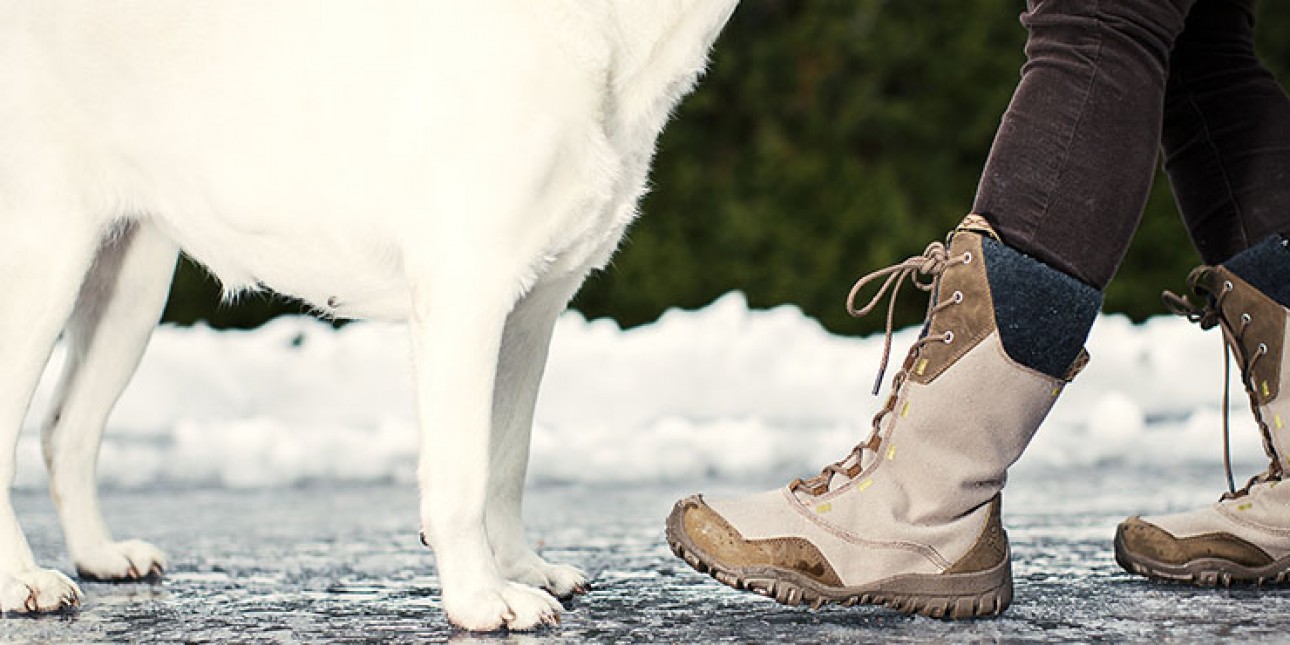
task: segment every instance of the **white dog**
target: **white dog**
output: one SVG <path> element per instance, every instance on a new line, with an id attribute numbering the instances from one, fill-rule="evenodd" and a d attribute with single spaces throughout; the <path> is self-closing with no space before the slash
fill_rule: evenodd
<path id="1" fill-rule="evenodd" d="M 82 578 L 126 581 L 160 574 L 166 560 L 154 546 L 135 540 L 113 541 L 101 515 L 95 488 L 95 461 L 106 416 L 135 368 L 165 300 L 178 250 L 186 251 L 219 277 L 228 293 L 268 287 L 306 300 L 332 316 L 408 320 L 414 351 L 421 433 L 420 471 L 422 531 L 436 555 L 446 613 L 453 623 L 472 630 L 525 629 L 557 620 L 558 597 L 586 589 L 581 571 L 545 562 L 529 546 L 519 517 L 533 409 L 554 321 L 590 271 L 605 265 L 635 213 L 658 136 L 672 108 L 693 85 L 737 0 L 5 0 L 0 12 L 0 445 L 0 610 L 52 612 L 78 604 L 80 591 L 65 575 L 37 567 L 9 502 L 17 433 L 50 350 L 64 328 L 70 355 L 43 436 L 44 454 L 71 557 Z"/>

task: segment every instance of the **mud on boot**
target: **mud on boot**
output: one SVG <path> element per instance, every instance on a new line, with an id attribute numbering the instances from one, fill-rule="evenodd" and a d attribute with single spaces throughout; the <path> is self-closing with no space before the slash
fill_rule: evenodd
<path id="1" fill-rule="evenodd" d="M 710 499 L 695 495 L 677 503 L 667 521 L 667 539 L 673 551 L 693 567 L 730 586 L 760 593 L 786 604 L 880 604 L 905 612 L 945 618 L 964 618 L 1001 613 L 1013 599 L 1009 546 L 1000 519 L 1005 470 L 1019 457 L 1064 386 L 1088 360 L 1082 346 L 1102 301 L 1100 292 L 1002 244 L 983 218 L 969 215 L 949 236 L 947 243 L 933 243 L 920 255 L 860 279 L 847 302 L 853 314 L 866 315 L 890 290 L 891 300 L 906 279 L 931 295 L 922 336 L 913 343 L 866 441 L 816 476 L 773 491 L 735 499 Z M 878 279 L 883 285 L 864 308 L 853 307 L 859 290 Z M 887 322 L 888 350 L 893 325 L 889 314 Z"/>

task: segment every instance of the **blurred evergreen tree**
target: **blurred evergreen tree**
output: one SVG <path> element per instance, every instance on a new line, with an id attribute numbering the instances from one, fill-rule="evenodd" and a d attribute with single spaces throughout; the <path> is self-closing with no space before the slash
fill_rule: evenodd
<path id="1" fill-rule="evenodd" d="M 1019 75 L 1025 33 L 1017 21 L 1023 0 L 743 0 L 714 52 L 710 75 L 684 104 L 661 140 L 652 181 L 654 188 L 612 265 L 589 281 L 573 304 L 590 317 L 612 316 L 626 327 L 652 321 L 667 307 L 701 307 L 728 290 L 741 289 L 757 308 L 793 302 L 834 330 L 857 334 L 880 328 L 881 317 L 859 322 L 848 319 L 841 303 L 856 276 L 920 252 L 928 241 L 939 238 L 970 208 L 980 168 Z M 1159 175 L 1138 235 L 1107 298 L 1106 308 L 1139 318 L 1164 312 L 1157 297 L 1161 288 L 1178 288 L 1190 267 L 1197 263 L 1164 178 Z M 259 296 L 218 308 L 218 287 L 190 263 L 179 270 L 166 319 L 186 323 L 205 319 L 218 326 L 253 326 L 278 313 L 304 311 L 302 305 Z M 1290 2 L 1260 4 L 1259 50 L 1284 83 L 1290 65 Z M 921 319 L 921 298 L 905 297 L 900 322 L 909 324 Z"/>

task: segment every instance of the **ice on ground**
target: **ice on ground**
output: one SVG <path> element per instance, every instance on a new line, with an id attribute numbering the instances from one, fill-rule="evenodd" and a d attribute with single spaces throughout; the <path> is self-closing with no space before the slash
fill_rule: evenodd
<path id="1" fill-rule="evenodd" d="M 869 396 L 884 341 L 881 334 L 856 339 L 831 334 L 793 305 L 753 311 L 736 291 L 697 311 L 670 311 L 654 324 L 623 331 L 612 320 L 587 320 L 573 311 L 560 318 L 538 410 L 530 472 L 532 479 L 581 482 L 658 482 L 703 477 L 730 478 L 807 475 L 842 456 L 868 433 L 870 419 L 883 400 Z M 132 487 L 158 482 L 249 487 L 291 485 L 315 479 L 358 482 L 414 479 L 417 446 L 408 340 L 402 326 L 358 322 L 337 330 L 307 317 L 282 318 L 252 332 L 164 326 L 158 330 L 135 379 L 111 417 L 100 463 L 100 478 L 109 485 Z M 1121 315 L 1099 317 L 1087 346 L 1094 361 L 1064 395 L 1018 468 L 1081 466 L 1107 462 L 1138 464 L 1221 463 L 1222 346 L 1217 333 L 1205 333 L 1180 318 L 1158 317 L 1137 326 Z M 38 431 L 62 357 L 60 346 L 40 387 L 20 443 L 19 486 L 43 486 Z M 1237 374 L 1232 379 L 1233 453 L 1237 462 L 1254 469 L 1263 455 Z M 893 345 L 893 371 L 918 329 L 898 331 Z"/>

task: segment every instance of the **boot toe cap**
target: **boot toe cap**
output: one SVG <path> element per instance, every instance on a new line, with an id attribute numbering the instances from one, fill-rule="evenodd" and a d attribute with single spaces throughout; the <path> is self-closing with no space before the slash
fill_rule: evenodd
<path id="1" fill-rule="evenodd" d="M 1273 558 L 1260 548 L 1241 538 L 1224 532 L 1214 532 L 1184 537 L 1178 537 L 1158 526 L 1138 516 L 1133 516 L 1121 523 L 1117 529 L 1116 546 L 1117 560 L 1144 561 L 1169 565 L 1182 565 L 1204 559 L 1217 559 L 1249 567 L 1261 567 L 1273 562 Z"/>
<path id="2" fill-rule="evenodd" d="M 677 502 L 667 522 L 668 540 L 674 550 L 696 568 L 744 574 L 766 569 L 790 571 L 831 587 L 841 587 L 843 582 L 818 547 L 804 538 L 789 537 L 749 540 L 730 522 L 715 510 L 699 494 Z"/>

